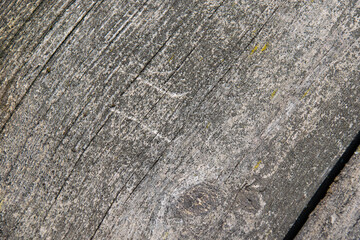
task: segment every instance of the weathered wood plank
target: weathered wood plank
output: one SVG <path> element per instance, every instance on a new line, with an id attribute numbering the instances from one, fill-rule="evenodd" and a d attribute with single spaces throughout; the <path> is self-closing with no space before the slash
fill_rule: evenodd
<path id="1" fill-rule="evenodd" d="M 356 239 L 360 236 L 360 226 L 359 221 L 360 217 L 359 206 L 359 191 L 360 187 L 359 183 L 360 173 L 360 148 L 350 160 L 334 183 L 331 186 L 326 197 L 321 202 L 311 215 L 299 234 L 296 239 Z"/>
<path id="2" fill-rule="evenodd" d="M 143 65 L 151 59 L 153 53 L 158 54 L 158 49 L 164 45 L 157 42 L 164 41 L 173 30 L 173 29 L 179 25 L 179 21 L 183 18 L 190 24 L 189 28 L 199 27 L 199 24 L 193 19 L 204 14 L 210 15 L 212 13 L 204 10 L 207 8 L 215 9 L 216 5 L 199 5 L 199 12 L 190 13 L 192 17 L 188 19 L 184 15 L 184 8 L 191 8 L 193 5 L 182 4 L 178 5 L 175 11 L 174 7 L 169 10 L 174 16 L 169 23 L 165 22 L 169 20 L 169 16 L 164 17 L 161 15 L 157 15 L 158 17 L 152 20 L 159 24 L 155 25 L 147 31 L 145 31 L 145 26 L 141 24 L 144 21 L 151 23 L 146 15 L 153 15 L 153 11 L 148 11 L 148 8 L 157 9 L 157 6 L 146 6 L 145 12 L 132 23 L 135 27 L 140 28 L 135 31 L 129 27 L 125 33 L 118 38 L 118 43 L 123 44 L 124 48 L 120 45 L 118 49 L 110 49 L 105 56 L 100 55 L 101 59 L 95 69 L 90 69 L 88 74 L 81 77 L 85 80 L 87 76 L 90 81 L 78 86 L 68 93 L 64 90 L 72 90 L 65 83 L 62 90 L 54 93 L 50 92 L 55 97 L 49 97 L 54 106 L 49 107 L 49 100 L 45 101 L 42 107 L 39 103 L 38 109 L 28 109 L 27 106 L 36 101 L 38 97 L 36 94 L 28 94 L 33 97 L 30 98 L 28 103 L 22 105 L 28 116 L 34 116 L 34 118 L 28 120 L 30 126 L 30 132 L 27 136 L 23 137 L 17 135 L 9 136 L 8 147 L 13 151 L 8 151 L 4 162 L 15 165 L 20 164 L 12 173 L 13 166 L 8 169 L 4 168 L 5 174 L 9 178 L 8 182 L 18 182 L 17 186 L 29 186 L 28 177 L 34 178 L 34 182 L 39 181 L 48 184 L 50 179 L 42 179 L 45 173 L 46 177 L 49 170 L 54 174 L 59 174 L 62 181 L 58 182 L 58 178 L 55 177 L 51 179 L 57 187 L 50 190 L 54 191 L 55 197 L 64 180 L 67 179 L 73 165 L 79 158 L 75 157 L 73 161 L 66 165 L 67 159 L 73 157 L 74 153 L 70 149 L 74 151 L 86 149 L 89 141 L 93 139 L 92 135 L 99 131 L 98 129 L 102 123 L 97 118 L 102 115 L 106 118 L 109 113 L 109 104 L 103 104 L 95 100 L 101 99 L 105 102 L 110 102 L 109 98 L 114 98 L 126 90 L 128 84 L 137 75 L 136 71 L 141 71 Z M 25 173 L 26 177 L 20 174 L 27 169 L 23 166 L 28 163 L 23 158 L 27 159 L 27 153 L 22 149 L 36 148 L 41 148 L 44 146 L 51 146 L 46 148 L 49 151 L 42 151 L 36 158 L 39 160 L 36 166 L 47 165 L 46 169 L 36 168 L 29 172 Z M 49 86 L 43 85 L 48 83 L 53 84 L 54 81 L 61 81 L 61 70 L 57 69 L 55 64 L 53 64 L 51 72 L 44 77 L 43 83 L 34 86 L 33 92 L 42 92 L 44 98 L 49 94 L 47 90 L 52 88 Z M 104 76 L 111 79 L 108 75 L 112 67 L 114 63 L 104 65 L 104 61 L 100 61 L 106 58 L 117 63 L 122 57 L 125 65 L 120 64 L 115 70 L 110 89 L 105 88 L 109 80 L 102 85 L 96 87 L 95 92 L 92 86 L 91 82 L 101 83 Z M 22 204 L 23 199 L 17 193 L 17 201 L 13 201 L 14 209 L 23 206 L 28 209 L 30 202 L 34 202 L 40 205 L 45 203 L 36 202 L 36 197 L 43 197 L 43 195 L 33 196 Z M 74 131 L 70 132 L 67 128 L 70 120 L 70 124 L 79 117 L 81 123 L 77 125 Z M 18 129 L 24 124 L 24 120 L 21 116 L 25 115 L 22 111 L 19 118 L 13 121 L 14 126 L 10 126 L 10 129 L 16 129 L 16 121 L 20 122 L 21 125 L 17 125 Z M 74 107 L 78 108 L 82 106 L 87 109 L 77 109 L 70 117 L 66 116 L 71 110 L 72 105 L 77 98 L 79 102 Z M 139 56 L 132 52 L 138 51 L 141 44 L 145 47 L 144 55 L 138 60 Z M 154 37 L 151 33 L 154 29 L 158 30 L 160 35 L 152 41 L 148 39 Z M 88 124 L 91 120 L 96 129 L 91 129 L 90 133 L 84 134 L 84 131 L 90 130 Z M 37 141 L 28 141 L 29 135 L 34 135 L 38 136 Z M 98 70 L 107 65 L 106 70 L 108 73 L 102 73 Z M 59 128 L 58 123 L 65 120 L 63 129 Z M 11 143 L 12 138 L 17 137 L 17 144 Z M 75 98 L 73 97 L 79 95 L 79 88 L 85 96 L 85 102 L 83 94 Z M 138 39 L 138 41 L 126 41 L 126 36 L 130 39 Z M 69 147 L 64 147 L 61 142 L 63 138 L 65 143 Z M 34 216 L 32 210 L 28 210 L 30 217 Z M 186 32 L 177 36 L 180 40 L 183 34 L 190 35 Z M 63 169 L 62 171 L 53 171 L 59 167 Z M 61 69 L 63 63 L 60 58 L 59 64 Z M 123 49 L 129 44 L 128 52 Z M 49 115 L 43 120 L 43 113 Z M 59 158 L 63 161 L 58 167 Z M 163 31 L 159 31 L 158 26 L 160 25 Z M 13 164 L 14 159 L 18 159 L 17 163 Z M 41 162 L 40 159 L 44 159 L 45 163 Z M 19 189 L 14 189 L 15 194 Z M 51 205 L 51 200 L 46 203 Z M 42 188 L 40 182 L 37 185 Z M 122 83 L 125 87 L 120 88 Z M 123 83 L 125 76 L 127 80 Z M 101 91 L 106 94 L 104 97 Z M 36 206 L 29 207 L 36 209 Z M 163 20 L 159 22 L 159 17 Z M 149 44 L 153 45 L 149 49 Z M 88 94 L 92 90 L 93 94 Z M 26 218 L 22 217 L 26 223 Z M 24 129 L 25 133 L 29 130 Z M 82 153 L 78 154 L 81 158 Z M 30 233 L 25 231 L 26 235 Z M 63 120 L 64 115 L 67 117 Z M 94 19 L 98 19 L 97 15 Z M 89 28 L 85 25 L 85 29 Z M 35 116 L 41 114 L 40 117 Z M 156 11 L 161 11 L 161 8 Z M 79 46 L 74 47 L 79 49 Z M 59 102 L 59 97 L 62 97 Z M 99 110 L 95 111 L 96 107 Z M 70 137 L 66 138 L 67 134 Z M 72 48 L 70 47 L 70 53 Z M 69 66 L 68 64 L 65 69 Z"/>
<path id="3" fill-rule="evenodd" d="M 64 7 L 55 14 L 49 14 L 41 25 L 35 15 L 12 48 L 0 73 L 5 81 L 0 85 L 3 92 L 2 131 L 0 136 L 1 156 L 1 226 L 3 236 L 11 238 L 87 239 L 132 238 L 139 239 L 216 238 L 223 239 L 282 238 L 331 167 L 359 129 L 359 52 L 357 15 L 360 4 L 356 1 L 299 2 L 265 1 L 118 1 L 107 0 L 96 2 L 73 1 L 57 3 Z M 44 29 L 40 38 L 35 34 L 38 29 Z M 28 52 L 17 51 L 32 46 Z M 40 17 L 46 10 L 37 10 Z"/>

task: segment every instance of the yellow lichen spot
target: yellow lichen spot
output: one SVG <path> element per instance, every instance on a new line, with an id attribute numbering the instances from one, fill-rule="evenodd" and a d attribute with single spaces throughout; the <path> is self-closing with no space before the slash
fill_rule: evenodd
<path id="1" fill-rule="evenodd" d="M 278 89 L 279 88 L 275 89 L 272 93 L 270 97 L 270 99 L 273 99 L 275 96 L 278 90 Z"/>
<path id="2" fill-rule="evenodd" d="M 256 169 L 260 166 L 261 160 L 256 164 L 256 166 L 254 167 L 254 171 Z"/>
<path id="3" fill-rule="evenodd" d="M 0 203 L 0 211 L 1 211 L 3 203 L 4 203 L 4 199 L 2 199 Z"/>
<path id="4" fill-rule="evenodd" d="M 258 49 L 259 45 L 256 45 L 252 50 L 250 54 L 251 55 Z"/>
<path id="5" fill-rule="evenodd" d="M 200 56 L 199 61 L 202 61 L 203 59 L 203 57 L 201 57 Z"/>
<path id="6" fill-rule="evenodd" d="M 225 60 L 226 59 L 222 59 L 221 62 L 224 62 Z"/>
<path id="7" fill-rule="evenodd" d="M 267 49 L 268 43 L 265 43 L 265 44 L 261 50 L 261 52 L 265 51 Z"/>
<path id="8" fill-rule="evenodd" d="M 165 232 L 164 235 L 163 240 L 167 239 L 169 233 L 167 232 Z"/>
<path id="9" fill-rule="evenodd" d="M 169 60 L 169 64 L 173 59 L 174 57 L 174 53 Z"/>
<path id="10" fill-rule="evenodd" d="M 208 129 L 210 127 L 211 123 L 210 122 L 206 125 L 206 129 Z"/>
<path id="11" fill-rule="evenodd" d="M 306 96 L 307 96 L 311 89 L 310 87 L 303 95 L 301 99 L 302 99 Z"/>
<path id="12" fill-rule="evenodd" d="M 256 29 L 252 31 L 252 34 L 255 35 L 257 31 L 257 29 Z"/>

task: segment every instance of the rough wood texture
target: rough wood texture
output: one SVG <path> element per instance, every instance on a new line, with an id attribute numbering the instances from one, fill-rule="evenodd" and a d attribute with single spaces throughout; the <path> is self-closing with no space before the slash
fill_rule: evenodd
<path id="1" fill-rule="evenodd" d="M 359 208 L 360 202 L 360 185 L 359 181 L 360 177 L 360 147 L 358 152 L 354 155 L 336 180 L 332 185 L 326 197 L 322 200 L 320 204 L 314 211 L 300 232 L 296 239 L 300 240 L 305 239 L 359 239 L 360 233 L 360 212 Z"/>
<path id="2" fill-rule="evenodd" d="M 1 165 L 0 169 L 1 237 L 11 239 L 230 239 L 277 239 L 283 237 L 333 165 L 360 128 L 359 67 L 359 1 L 288 1 L 170 0 L 126 1 L 104 0 L 98 1 L 62 0 L 58 1 L 4 1 L 0 4 L 1 22 L 0 151 Z"/>

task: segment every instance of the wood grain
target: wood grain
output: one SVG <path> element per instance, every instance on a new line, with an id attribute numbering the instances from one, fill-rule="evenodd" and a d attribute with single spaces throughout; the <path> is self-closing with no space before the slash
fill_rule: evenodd
<path id="1" fill-rule="evenodd" d="M 0 171 L 1 235 L 6 239 L 274 239 L 283 237 L 325 177 L 359 129 L 359 1 L 192 1 L 188 0 L 172 1 L 110 1 L 54 1 L 4 2 L 0 7 L 3 19 L 16 19 L 14 30 L 2 28 L 1 49 Z"/>

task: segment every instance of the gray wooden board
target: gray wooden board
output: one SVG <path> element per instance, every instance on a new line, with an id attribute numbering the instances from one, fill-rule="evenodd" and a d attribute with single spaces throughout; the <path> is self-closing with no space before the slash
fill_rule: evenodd
<path id="1" fill-rule="evenodd" d="M 330 188 L 325 197 L 313 212 L 304 226 L 296 238 L 297 239 L 359 239 L 360 233 L 360 217 L 359 202 L 360 198 L 359 193 L 360 186 L 359 182 L 360 174 L 360 147 L 358 150 L 345 167 Z"/>
<path id="2" fill-rule="evenodd" d="M 0 5 L 2 17 L 1 34 L 1 72 L 0 195 L 1 233 L 4 238 L 46 239 L 276 239 L 284 236 L 336 161 L 359 130 L 359 15 L 360 3 L 356 1 L 177 1 L 112 1 L 6 1 Z"/>

